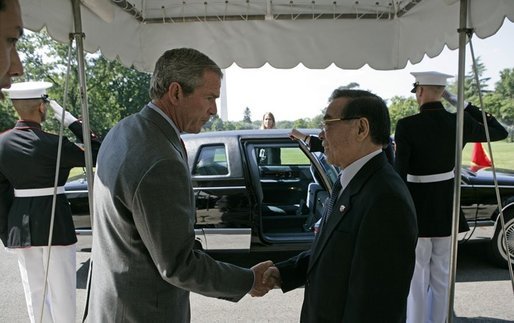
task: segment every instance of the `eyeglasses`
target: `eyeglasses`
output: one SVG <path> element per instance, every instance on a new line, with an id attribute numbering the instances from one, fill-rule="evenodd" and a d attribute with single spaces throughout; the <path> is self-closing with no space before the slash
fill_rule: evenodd
<path id="1" fill-rule="evenodd" d="M 332 123 L 340 121 L 345 121 L 354 120 L 362 118 L 361 116 L 356 116 L 354 117 L 346 117 L 338 118 L 326 119 L 322 121 L 321 125 L 321 129 L 324 131 L 328 128 L 326 127 Z"/>

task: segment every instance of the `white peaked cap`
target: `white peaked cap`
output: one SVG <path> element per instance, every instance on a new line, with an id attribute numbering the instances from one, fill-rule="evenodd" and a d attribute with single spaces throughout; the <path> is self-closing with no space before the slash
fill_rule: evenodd
<path id="1" fill-rule="evenodd" d="M 11 100 L 20 99 L 33 99 L 44 98 L 46 95 L 46 89 L 51 87 L 52 83 L 47 82 L 35 81 L 28 81 L 26 82 L 14 83 L 10 88 L 1 90 L 8 94 Z"/>
<path id="2" fill-rule="evenodd" d="M 428 71 L 426 72 L 411 72 L 411 73 L 415 78 L 416 82 L 420 85 L 433 85 L 446 86 L 447 80 L 448 78 L 452 78 L 454 76 L 434 71 Z"/>

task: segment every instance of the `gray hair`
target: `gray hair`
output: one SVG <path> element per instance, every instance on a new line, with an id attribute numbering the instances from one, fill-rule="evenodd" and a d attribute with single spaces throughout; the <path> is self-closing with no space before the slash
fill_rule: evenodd
<path id="1" fill-rule="evenodd" d="M 211 71 L 216 73 L 222 78 L 223 74 L 219 66 L 206 55 L 194 49 L 188 48 L 179 48 L 166 51 L 157 61 L 155 67 L 150 83 L 150 87 L 149 92 L 151 99 L 159 99 L 166 94 L 171 83 L 175 82 L 179 83 L 182 88 L 185 95 L 191 94 L 197 87 L 201 85 L 202 79 L 205 71 Z"/>

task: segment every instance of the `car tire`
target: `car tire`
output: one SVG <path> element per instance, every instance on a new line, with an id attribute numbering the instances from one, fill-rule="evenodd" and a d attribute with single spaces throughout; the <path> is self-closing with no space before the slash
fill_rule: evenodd
<path id="1" fill-rule="evenodd" d="M 494 235 L 491 241 L 490 246 L 490 252 L 491 260 L 497 265 L 503 268 L 507 268 L 507 255 L 504 242 L 503 235 L 503 231 L 501 225 L 500 218 L 498 217 Z M 504 218 L 505 227 L 505 231 L 507 236 L 507 243 L 509 247 L 510 253 L 510 262 L 511 266 L 514 266 L 514 203 L 506 207 L 503 212 Z"/>

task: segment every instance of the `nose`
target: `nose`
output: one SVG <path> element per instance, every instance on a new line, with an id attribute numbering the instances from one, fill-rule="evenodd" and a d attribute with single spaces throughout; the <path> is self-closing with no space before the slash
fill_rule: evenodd
<path id="1" fill-rule="evenodd" d="M 11 54 L 11 62 L 9 70 L 9 76 L 13 77 L 14 76 L 22 76 L 24 73 L 23 67 L 18 53 L 16 49 L 16 47 L 13 47 Z"/>
<path id="2" fill-rule="evenodd" d="M 218 109 L 216 104 L 216 100 L 214 100 L 210 109 L 209 112 L 211 115 L 212 116 L 218 113 Z"/>
<path id="3" fill-rule="evenodd" d="M 325 140 L 325 132 L 323 128 L 319 135 L 319 137 L 321 140 Z"/>

